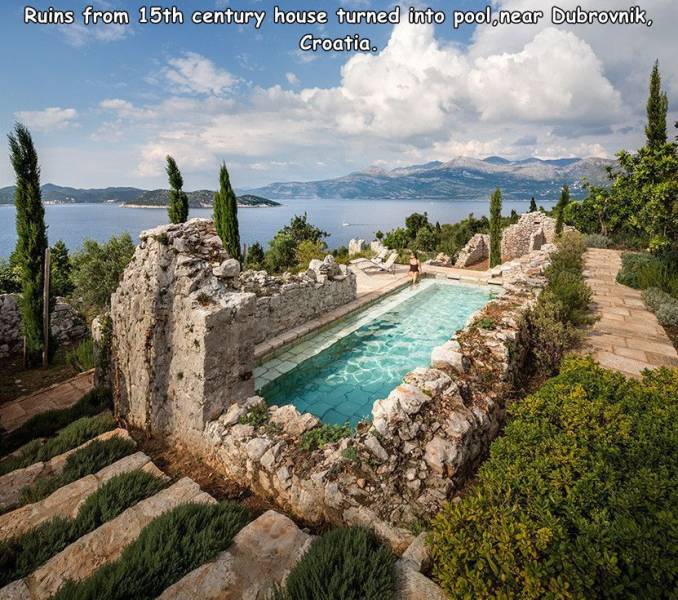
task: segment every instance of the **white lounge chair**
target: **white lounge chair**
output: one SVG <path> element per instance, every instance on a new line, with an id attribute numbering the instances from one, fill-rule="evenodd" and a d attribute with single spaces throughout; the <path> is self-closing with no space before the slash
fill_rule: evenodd
<path id="1" fill-rule="evenodd" d="M 361 270 L 365 272 L 369 270 L 376 270 L 382 272 L 391 272 L 395 275 L 396 271 L 395 262 L 398 256 L 398 252 L 394 252 L 383 262 L 377 262 L 372 260 L 368 260 L 365 262 L 357 265 Z"/>

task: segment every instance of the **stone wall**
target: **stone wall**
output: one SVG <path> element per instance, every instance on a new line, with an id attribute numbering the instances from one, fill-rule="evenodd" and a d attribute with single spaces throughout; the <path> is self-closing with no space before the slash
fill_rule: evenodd
<path id="1" fill-rule="evenodd" d="M 556 220 L 539 211 L 523 214 L 517 223 L 506 228 L 502 234 L 501 247 L 502 263 L 538 250 L 545 244 L 552 244 L 556 236 L 555 231 Z M 572 227 L 565 226 L 564 231 L 572 230 Z"/>
<path id="2" fill-rule="evenodd" d="M 22 351 L 21 317 L 18 304 L 18 294 L 1 294 L 0 299 L 0 359 Z M 87 334 L 87 326 L 82 317 L 63 298 L 59 297 L 55 299 L 55 305 L 51 315 L 50 331 L 59 344 L 72 344 L 84 338 Z"/>
<path id="3" fill-rule="evenodd" d="M 476 264 L 484 260 L 489 258 L 490 248 L 490 236 L 486 234 L 475 234 L 471 239 L 459 253 L 455 265 L 458 268 L 465 268 Z"/>
<path id="4" fill-rule="evenodd" d="M 348 253 L 349 257 L 352 257 L 363 252 L 365 249 L 365 241 L 361 239 L 350 239 L 348 247 Z"/>

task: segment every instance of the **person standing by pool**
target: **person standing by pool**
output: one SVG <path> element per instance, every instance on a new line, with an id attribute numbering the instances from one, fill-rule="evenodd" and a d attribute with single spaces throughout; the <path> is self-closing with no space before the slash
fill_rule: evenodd
<path id="1" fill-rule="evenodd" d="M 421 264 L 419 260 L 415 251 L 412 251 L 410 256 L 409 265 L 409 273 L 413 288 L 418 281 L 419 276 L 421 269 Z"/>

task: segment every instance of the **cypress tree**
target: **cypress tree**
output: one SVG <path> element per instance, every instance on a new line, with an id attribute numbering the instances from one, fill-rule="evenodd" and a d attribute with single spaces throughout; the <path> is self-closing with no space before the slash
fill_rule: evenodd
<path id="1" fill-rule="evenodd" d="M 186 222 L 188 215 L 188 198 L 185 192 L 183 192 L 183 179 L 176 162 L 169 154 L 166 158 L 167 162 L 166 171 L 168 176 L 170 188 L 169 195 L 168 213 L 170 222 L 175 224 Z"/>
<path id="2" fill-rule="evenodd" d="M 569 204 L 570 200 L 569 186 L 565 184 L 562 189 L 560 198 L 556 206 L 556 220 L 555 231 L 556 235 L 560 235 L 563 231 L 564 219 L 564 211 L 565 207 Z"/>
<path id="3" fill-rule="evenodd" d="M 659 148 L 667 142 L 667 126 L 666 122 L 668 109 L 668 101 L 667 94 L 662 91 L 658 59 L 653 66 L 650 80 L 649 93 L 647 104 L 647 125 L 645 130 L 647 141 L 647 146 L 651 149 L 655 149 Z"/>
<path id="4" fill-rule="evenodd" d="M 536 202 L 534 197 L 532 197 L 531 200 L 529 210 L 529 212 L 537 212 L 538 210 Z"/>
<path id="5" fill-rule="evenodd" d="M 40 186 L 40 169 L 37 155 L 30 132 L 21 124 L 16 124 L 14 132 L 9 135 L 10 160 L 16 175 L 16 188 L 15 195 L 17 240 L 16 257 L 21 279 L 21 297 L 19 302 L 22 321 L 22 332 L 26 339 L 27 357 L 29 365 L 40 364 L 44 344 L 43 333 L 43 310 L 44 258 L 48 244 Z"/>
<path id="6" fill-rule="evenodd" d="M 224 162 L 220 169 L 220 190 L 215 194 L 214 205 L 214 221 L 217 232 L 224 246 L 230 257 L 235 258 L 242 263 L 242 255 L 241 253 L 238 220 L 237 215 L 237 199 L 230 182 L 230 177 Z"/>
<path id="7" fill-rule="evenodd" d="M 501 263 L 501 238 L 502 226 L 501 222 L 502 200 L 501 192 L 498 187 L 497 190 L 492 194 L 490 204 L 490 267 L 493 267 Z"/>

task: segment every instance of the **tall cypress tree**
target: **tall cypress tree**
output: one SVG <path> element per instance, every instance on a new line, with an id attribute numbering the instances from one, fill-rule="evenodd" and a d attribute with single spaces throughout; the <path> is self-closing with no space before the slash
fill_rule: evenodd
<path id="1" fill-rule="evenodd" d="M 27 357 L 30 365 L 40 364 L 41 356 L 44 347 L 43 310 L 44 258 L 48 244 L 40 186 L 40 169 L 37 155 L 30 132 L 21 124 L 16 124 L 14 132 L 9 135 L 10 160 L 16 175 L 16 187 L 15 196 L 17 241 L 16 256 L 21 278 L 21 289 L 20 308 L 23 334 L 26 339 Z"/>
<path id="2" fill-rule="evenodd" d="M 667 142 L 667 126 L 666 122 L 668 109 L 668 100 L 666 92 L 662 92 L 661 79 L 658 59 L 653 66 L 650 80 L 649 93 L 647 104 L 647 125 L 645 130 L 647 141 L 647 146 L 651 149 L 655 149 L 659 148 Z"/>
<path id="3" fill-rule="evenodd" d="M 562 189 L 560 197 L 555 209 L 556 213 L 556 218 L 555 231 L 556 235 L 560 235 L 563 231 L 564 219 L 564 213 L 565 207 L 569 204 L 570 200 L 569 186 L 565 184 Z"/>
<path id="4" fill-rule="evenodd" d="M 214 221 L 217 232 L 224 246 L 230 257 L 235 258 L 242 263 L 242 257 L 240 244 L 239 229 L 237 214 L 237 199 L 230 182 L 230 178 L 225 163 L 222 163 L 220 170 L 220 190 L 215 194 L 214 205 Z"/>
<path id="5" fill-rule="evenodd" d="M 532 196 L 531 199 L 529 210 L 529 212 L 536 212 L 539 210 L 538 209 L 534 196 Z"/>
<path id="6" fill-rule="evenodd" d="M 498 187 L 497 190 L 492 194 L 490 202 L 490 267 L 493 267 L 501 263 L 501 244 L 502 226 L 501 222 L 502 200 L 501 192 Z"/>
<path id="7" fill-rule="evenodd" d="M 170 188 L 169 193 L 168 215 L 171 223 L 182 223 L 186 221 L 188 216 L 188 198 L 185 192 L 183 192 L 183 179 L 176 162 L 172 156 L 168 155 L 166 158 L 167 162 L 166 171 L 168 176 Z"/>

